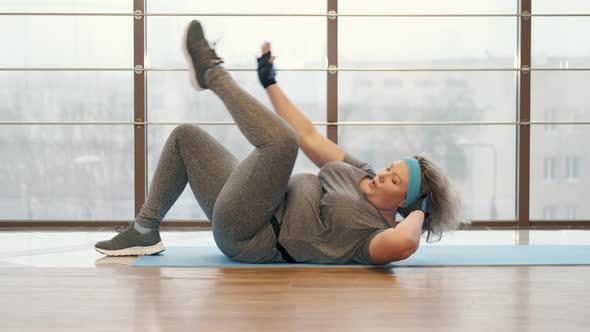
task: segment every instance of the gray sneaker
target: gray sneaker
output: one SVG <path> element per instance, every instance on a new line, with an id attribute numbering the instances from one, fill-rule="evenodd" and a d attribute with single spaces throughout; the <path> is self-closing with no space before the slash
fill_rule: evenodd
<path id="1" fill-rule="evenodd" d="M 194 20 L 189 23 L 185 30 L 183 41 L 183 46 L 184 54 L 189 64 L 190 79 L 194 88 L 200 91 L 208 88 L 205 81 L 205 72 L 210 69 L 224 62 L 223 61 L 210 46 L 208 42 L 205 38 L 203 29 L 199 21 Z"/>
<path id="2" fill-rule="evenodd" d="M 114 237 L 110 240 L 97 242 L 95 245 L 95 250 L 109 256 L 133 256 L 150 255 L 162 252 L 165 250 L 160 237 L 159 231 L 156 227 L 146 234 L 142 234 L 133 227 L 134 221 L 132 221 L 128 224 L 123 226 L 119 226 L 116 230 L 119 234 Z"/>

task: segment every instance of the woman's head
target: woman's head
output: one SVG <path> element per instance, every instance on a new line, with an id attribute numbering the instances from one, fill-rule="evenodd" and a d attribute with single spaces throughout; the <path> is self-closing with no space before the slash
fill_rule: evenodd
<path id="1" fill-rule="evenodd" d="M 381 211 L 385 212 L 389 211 L 393 211 L 399 207 L 402 207 L 405 201 L 405 197 L 408 187 L 409 171 L 408 167 L 404 161 L 401 160 L 394 162 L 378 172 L 374 178 L 361 184 L 361 188 L 370 202 Z"/>
<path id="2" fill-rule="evenodd" d="M 427 242 L 435 242 L 440 241 L 443 232 L 448 232 L 456 230 L 463 224 L 468 225 L 471 223 L 460 219 L 460 213 L 461 203 L 458 193 L 451 183 L 445 171 L 429 158 L 422 154 L 413 157 L 418 160 L 422 174 L 420 194 L 428 193 L 428 208 L 431 215 L 429 219 L 423 224 L 423 234 L 428 231 Z M 433 237 L 433 241 L 429 240 Z"/>
<path id="3" fill-rule="evenodd" d="M 429 210 L 431 217 L 423 223 L 423 234 L 428 231 L 427 242 L 435 242 L 440 241 L 443 232 L 448 232 L 458 229 L 461 224 L 470 224 L 460 220 L 460 209 L 461 205 L 458 193 L 452 185 L 446 173 L 438 165 L 425 155 L 421 154 L 412 157 L 418 161 L 421 175 L 419 196 L 425 193 L 429 195 Z M 405 160 L 398 160 L 379 171 L 374 178 L 361 183 L 361 188 L 369 201 L 381 212 L 387 214 L 405 206 L 411 176 L 410 168 Z M 431 241 L 431 237 L 436 240 Z"/>

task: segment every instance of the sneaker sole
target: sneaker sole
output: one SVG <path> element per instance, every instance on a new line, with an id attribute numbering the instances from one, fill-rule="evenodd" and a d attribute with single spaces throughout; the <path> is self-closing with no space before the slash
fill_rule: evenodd
<path id="1" fill-rule="evenodd" d="M 195 66 L 190 55 L 188 51 L 187 44 L 186 46 L 187 42 L 188 31 L 190 27 L 190 22 L 184 30 L 184 32 L 182 42 L 182 47 L 183 53 L 189 64 L 191 64 L 189 67 L 189 72 L 191 84 L 196 90 L 201 91 L 205 90 L 205 88 L 201 87 L 198 83 L 197 79 L 197 75 L 194 69 Z"/>
<path id="2" fill-rule="evenodd" d="M 159 253 L 165 251 L 165 248 L 161 241 L 155 245 L 147 247 L 137 246 L 123 249 L 115 250 L 108 250 L 95 247 L 95 250 L 99 252 L 108 256 L 136 256 L 151 255 Z"/>

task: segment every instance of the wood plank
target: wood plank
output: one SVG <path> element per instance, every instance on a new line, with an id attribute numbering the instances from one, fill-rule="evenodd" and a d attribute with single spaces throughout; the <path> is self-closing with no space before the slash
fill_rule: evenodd
<path id="1" fill-rule="evenodd" d="M 550 331 L 586 327 L 590 324 L 587 301 L 590 295 L 586 280 L 590 280 L 590 266 L 555 267 L 521 267 L 357 268 L 152 268 L 109 267 L 91 268 L 0 268 L 0 301 L 2 331 L 63 331 L 67 329 L 127 331 L 193 331 L 201 329 L 211 331 L 319 330 L 324 331 L 390 331 L 396 327 L 415 331 L 438 330 L 469 331 L 493 330 L 512 331 Z"/>

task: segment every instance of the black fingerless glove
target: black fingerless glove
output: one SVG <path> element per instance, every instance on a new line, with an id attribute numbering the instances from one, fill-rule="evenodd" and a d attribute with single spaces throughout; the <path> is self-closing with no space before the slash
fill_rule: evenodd
<path id="1" fill-rule="evenodd" d="M 273 64 L 268 62 L 271 57 L 271 50 L 257 59 L 258 64 L 257 69 L 259 79 L 261 83 L 265 89 L 269 86 L 277 83 L 275 79 L 275 74 L 276 76 L 275 70 Z"/>
<path id="2" fill-rule="evenodd" d="M 407 207 L 400 208 L 399 207 L 397 211 L 402 217 L 406 218 L 411 212 L 418 210 L 421 210 L 425 215 L 425 220 L 429 218 L 430 217 L 430 213 L 428 211 L 428 195 L 426 194 L 421 195 L 423 196 L 418 197 L 418 198 L 414 203 Z"/>

